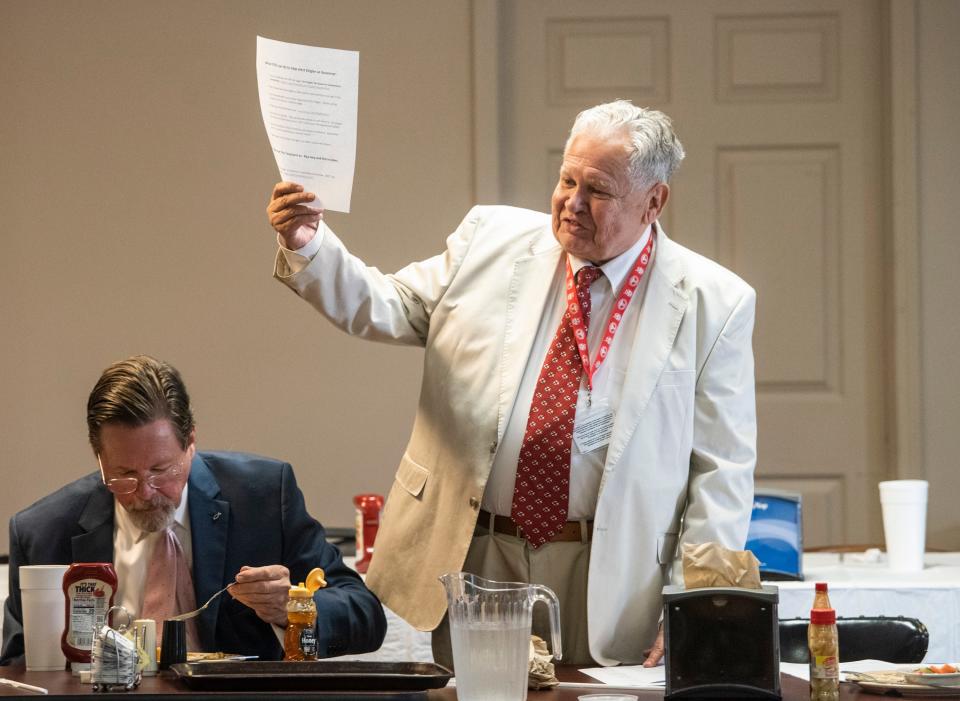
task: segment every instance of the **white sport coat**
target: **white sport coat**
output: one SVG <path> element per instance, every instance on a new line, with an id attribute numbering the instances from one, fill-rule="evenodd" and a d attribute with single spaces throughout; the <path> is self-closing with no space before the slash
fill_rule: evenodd
<path id="1" fill-rule="evenodd" d="M 305 269 L 293 274 L 278 252 L 275 275 L 345 332 L 374 340 L 425 347 L 421 393 L 413 431 L 388 497 L 367 582 L 384 603 L 420 630 L 434 629 L 446 612 L 446 598 L 437 576 L 461 569 L 472 537 L 484 487 L 513 405 L 555 271 L 564 253 L 552 234 L 549 215 L 516 208 L 475 206 L 448 240 L 445 253 L 385 275 L 354 257 L 324 224 L 322 249 Z M 730 548 L 743 548 L 751 513 L 756 452 L 756 423 L 752 337 L 755 291 L 731 272 L 669 240 L 661 228 L 624 381 L 625 385 L 606 459 L 595 516 L 588 589 L 588 628 L 591 655 L 601 664 L 637 663 L 657 633 L 662 585 L 672 582 L 677 543 L 717 541 Z"/>

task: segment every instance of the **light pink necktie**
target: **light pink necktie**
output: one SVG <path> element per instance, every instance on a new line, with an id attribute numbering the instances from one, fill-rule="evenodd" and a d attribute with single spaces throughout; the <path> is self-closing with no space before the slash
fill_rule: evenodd
<path id="1" fill-rule="evenodd" d="M 161 645 L 162 633 L 162 622 L 176 615 L 192 611 L 197 608 L 193 584 L 192 575 L 179 540 L 171 527 L 160 533 L 147 569 L 141 618 L 152 619 L 157 622 L 157 644 Z M 188 650 L 200 651 L 199 637 L 197 632 L 195 619 L 189 619 L 186 623 Z"/>

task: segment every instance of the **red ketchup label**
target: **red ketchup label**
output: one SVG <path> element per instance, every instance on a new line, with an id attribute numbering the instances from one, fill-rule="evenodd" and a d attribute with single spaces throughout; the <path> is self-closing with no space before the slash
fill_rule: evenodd
<path id="1" fill-rule="evenodd" d="M 61 639 L 61 648 L 66 658 L 72 662 L 87 663 L 91 662 L 91 653 L 94 637 L 107 621 L 108 611 L 113 605 L 117 584 L 117 576 L 111 563 L 73 563 L 64 575 L 63 588 L 65 599 L 65 627 Z"/>

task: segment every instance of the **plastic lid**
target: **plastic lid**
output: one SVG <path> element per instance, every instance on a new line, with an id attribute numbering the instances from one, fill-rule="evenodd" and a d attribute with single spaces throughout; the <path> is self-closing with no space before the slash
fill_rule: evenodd
<path id="1" fill-rule="evenodd" d="M 834 609 L 813 609 L 811 612 L 810 620 L 813 625 L 832 625 L 836 623 L 836 613 Z"/>
<path id="2" fill-rule="evenodd" d="M 291 586 L 289 589 L 289 596 L 293 598 L 310 598 L 312 594 L 305 586 L 303 582 L 296 586 Z"/>
<path id="3" fill-rule="evenodd" d="M 819 592 L 821 591 L 825 592 L 829 589 L 827 583 L 823 582 L 817 582 L 815 585 L 815 591 Z"/>
<path id="4" fill-rule="evenodd" d="M 318 567 L 312 569 L 308 574 L 304 583 L 299 586 L 305 586 L 312 593 L 327 586 L 324 570 Z"/>

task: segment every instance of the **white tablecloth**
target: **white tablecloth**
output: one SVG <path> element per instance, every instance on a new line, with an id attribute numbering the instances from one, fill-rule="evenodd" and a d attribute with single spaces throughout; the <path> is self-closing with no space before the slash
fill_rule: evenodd
<path id="1" fill-rule="evenodd" d="M 900 615 L 918 618 L 928 627 L 930 642 L 926 662 L 960 662 L 960 553 L 927 553 L 924 572 L 910 574 L 890 572 L 884 562 L 865 562 L 860 554 L 807 553 L 804 557 L 805 582 L 774 582 L 779 588 L 779 618 L 808 617 L 813 598 L 814 582 L 825 581 L 829 584 L 831 602 L 840 616 L 878 615 L 893 616 Z M 391 611 L 386 609 L 388 628 L 383 646 L 376 652 L 350 658 L 392 661 L 432 661 L 430 634 L 417 631 Z M 6 565 L 0 565 L 0 602 L 6 599 L 8 582 Z M 352 566 L 352 558 L 344 558 Z"/>
<path id="2" fill-rule="evenodd" d="M 382 645 L 378 650 L 370 653 L 345 656 L 341 659 L 353 659 L 387 661 L 406 661 L 433 662 L 430 632 L 418 631 L 388 608 L 384 607 L 387 624 L 386 636 Z M 343 556 L 344 561 L 350 568 L 354 567 L 355 558 L 351 556 Z"/>
<path id="3" fill-rule="evenodd" d="M 927 626 L 930 638 L 926 662 L 960 662 L 960 552 L 954 553 L 928 553 L 925 558 L 925 570 L 917 573 L 896 573 L 889 570 L 882 554 L 879 561 L 869 562 L 862 554 L 809 553 L 804 555 L 804 582 L 772 582 L 779 587 L 779 618 L 808 617 L 813 600 L 815 581 L 826 581 L 829 585 L 831 602 L 840 616 L 905 616 L 917 618 Z M 382 648 L 376 652 L 360 657 L 370 659 L 432 661 L 430 634 L 417 631 L 391 611 L 386 610 L 388 625 L 387 637 Z"/>
<path id="4" fill-rule="evenodd" d="M 871 562 L 861 554 L 809 553 L 804 555 L 803 563 L 805 582 L 774 582 L 780 589 L 779 618 L 808 617 L 813 600 L 815 581 L 828 582 L 831 603 L 839 616 L 906 616 L 919 619 L 928 628 L 930 639 L 926 662 L 960 662 L 960 553 L 926 553 L 924 571 L 915 573 L 897 573 L 889 570 L 883 557 L 879 561 Z"/>

